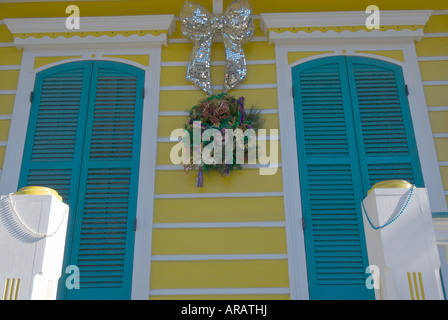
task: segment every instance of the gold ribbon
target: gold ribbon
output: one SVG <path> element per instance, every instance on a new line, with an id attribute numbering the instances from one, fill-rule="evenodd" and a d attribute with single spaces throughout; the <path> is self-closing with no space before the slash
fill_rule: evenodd
<path id="1" fill-rule="evenodd" d="M 186 1 L 181 11 L 180 15 L 182 31 L 182 35 L 193 42 L 193 46 L 187 71 L 186 79 L 199 87 L 209 95 L 213 94 L 210 71 L 211 48 L 213 37 L 217 31 L 222 33 L 226 57 L 225 75 L 223 92 L 227 92 L 243 81 L 247 76 L 246 60 L 242 45 L 249 41 L 253 36 L 255 28 L 252 16 L 253 10 L 248 0 L 234 0 L 226 9 L 223 15 L 213 15 L 205 8 L 199 4 L 188 1 Z"/>

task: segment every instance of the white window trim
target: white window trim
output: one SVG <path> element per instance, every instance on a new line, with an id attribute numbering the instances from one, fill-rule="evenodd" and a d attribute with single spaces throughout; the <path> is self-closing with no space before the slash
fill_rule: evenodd
<path id="1" fill-rule="evenodd" d="M 425 185 L 430 195 L 430 202 L 433 212 L 447 212 L 447 206 L 439 169 L 418 62 L 414 41 L 420 40 L 424 34 L 422 30 L 406 30 L 399 31 L 385 31 L 329 32 L 323 32 L 317 31 L 309 33 L 302 32 L 292 33 L 287 31 L 282 33 L 269 32 L 269 41 L 275 43 L 277 74 L 280 134 L 282 143 L 283 184 L 286 224 L 288 260 L 291 299 L 309 299 L 304 236 L 300 223 L 302 218 L 295 122 L 294 115 L 294 103 L 292 93 L 292 68 L 299 64 L 316 59 L 330 56 L 351 55 L 369 57 L 394 63 L 402 67 L 405 81 L 409 89 L 409 94 L 408 98 Z M 305 21 L 299 22 L 298 16 L 309 18 L 314 15 L 307 13 L 287 14 L 282 18 L 281 14 L 261 14 L 261 25 L 267 33 L 270 28 L 289 27 L 299 24 L 306 26 Z M 334 53 L 312 56 L 288 65 L 288 52 L 297 52 L 300 51 L 330 51 Z M 374 51 L 376 50 L 399 50 L 403 52 L 404 62 L 374 54 L 359 54 L 354 51 Z M 316 25 L 333 26 L 337 23 L 342 26 L 347 26 L 347 21 L 335 21 L 330 17 L 338 17 L 338 13 L 319 13 L 321 23 L 312 22 Z M 415 12 L 414 18 L 419 21 L 406 21 L 410 25 L 425 25 L 432 11 Z M 400 12 L 400 16 L 405 17 L 408 12 Z"/>
<path id="2" fill-rule="evenodd" d="M 17 190 L 21 167 L 31 105 L 30 94 L 34 89 L 36 74 L 40 71 L 58 65 L 74 61 L 91 60 L 100 60 L 115 61 L 135 66 L 145 71 L 145 85 L 146 97 L 143 101 L 142 132 L 136 218 L 138 222 L 135 234 L 134 254 L 131 299 L 149 299 L 151 257 L 155 177 L 156 168 L 157 136 L 161 63 L 161 46 L 166 43 L 166 33 L 159 36 L 123 37 L 119 38 L 103 36 L 95 39 L 100 41 L 93 41 L 88 38 L 74 37 L 70 38 L 42 39 L 28 38 L 19 40 L 15 45 L 24 48 L 16 93 L 2 175 L 0 181 L 0 194 L 8 194 Z M 35 58 L 46 56 L 81 56 L 81 58 L 63 60 L 34 69 Z M 142 54 L 149 55 L 148 67 L 129 60 L 102 57 L 106 55 L 128 55 L 131 54 Z M 153 27 L 160 30 L 167 25 L 172 26 L 174 16 L 166 16 L 166 21 L 159 26 Z M 12 20 L 7 20 L 6 24 L 9 28 Z M 146 17 L 151 20 L 151 15 Z M 26 21 L 31 26 L 32 22 Z"/>

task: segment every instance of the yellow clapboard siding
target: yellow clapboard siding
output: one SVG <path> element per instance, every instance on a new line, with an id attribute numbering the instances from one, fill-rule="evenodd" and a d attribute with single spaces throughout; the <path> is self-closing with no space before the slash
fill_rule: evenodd
<path id="1" fill-rule="evenodd" d="M 20 71 L 18 70 L 0 70 L 0 90 L 16 90 L 17 88 L 18 80 Z"/>
<path id="2" fill-rule="evenodd" d="M 448 138 L 436 138 L 434 139 L 437 156 L 438 161 L 448 161 Z"/>
<path id="3" fill-rule="evenodd" d="M 247 60 L 270 60 L 275 59 L 275 47 L 269 45 L 268 41 L 254 41 L 246 44 L 243 47 L 245 54 Z M 192 43 L 188 42 L 189 43 L 171 43 L 162 49 L 162 61 L 189 61 L 191 51 L 193 47 Z M 212 44 L 211 61 L 225 61 L 225 55 L 224 44 L 221 42 L 215 42 Z"/>
<path id="4" fill-rule="evenodd" d="M 448 196 L 445 196 L 447 204 L 448 206 Z"/>
<path id="5" fill-rule="evenodd" d="M 237 222 L 260 221 L 284 221 L 284 202 L 283 197 L 267 197 L 257 198 L 254 197 L 250 198 L 214 198 L 192 199 L 155 199 L 153 223 L 182 223 L 205 222 Z"/>
<path id="6" fill-rule="evenodd" d="M 159 106 L 159 111 L 183 111 L 188 110 L 192 107 L 202 99 L 206 98 L 205 92 L 198 90 L 187 90 L 181 91 L 160 91 L 160 95 L 159 97 L 160 101 Z"/>
<path id="7" fill-rule="evenodd" d="M 444 190 L 448 190 L 448 167 L 444 166 L 441 166 L 440 169 Z"/>
<path id="8" fill-rule="evenodd" d="M 9 132 L 11 121 L 12 120 L 0 120 L 0 141 L 7 141 L 8 139 Z"/>
<path id="9" fill-rule="evenodd" d="M 153 229 L 152 255 L 182 255 L 205 254 L 279 254 L 287 252 L 286 245 L 286 235 L 285 228 L 277 227 L 258 227 L 244 228 L 199 228 Z M 214 209 L 210 207 L 210 212 Z"/>
<path id="10" fill-rule="evenodd" d="M 275 59 L 275 46 L 271 45 L 266 40 L 261 42 L 250 42 L 244 45 L 243 47 L 245 54 L 247 60 L 271 60 Z M 213 56 L 213 50 L 212 53 L 212 60 L 224 60 L 224 48 L 223 44 L 219 43 L 220 50 L 215 50 L 215 56 Z"/>
<path id="11" fill-rule="evenodd" d="M 187 121 L 188 117 L 186 116 L 159 116 L 158 133 L 158 137 L 170 137 L 173 130 L 178 129 L 183 129 Z M 269 136 L 270 129 L 279 129 L 279 121 L 278 114 L 262 114 L 263 123 L 260 129 L 264 129 L 268 130 L 267 133 Z"/>
<path id="12" fill-rule="evenodd" d="M 4 95 L 0 95 L 0 114 L 12 114 L 13 109 L 14 105 L 15 95 L 13 94 L 8 94 Z"/>
<path id="13" fill-rule="evenodd" d="M 183 38 L 181 30 L 181 21 L 176 21 L 175 24 L 176 24 L 176 28 L 170 38 Z"/>
<path id="14" fill-rule="evenodd" d="M 156 181 L 155 194 L 163 194 L 206 193 L 251 192 L 281 192 L 283 187 L 282 184 L 282 172 L 280 167 L 275 174 L 271 175 L 261 176 L 258 169 L 254 169 L 234 170 L 229 177 L 226 176 L 222 177 L 218 172 L 212 172 L 204 175 L 204 188 L 195 188 L 196 175 L 194 171 L 187 175 L 182 171 L 156 171 Z"/>
<path id="15" fill-rule="evenodd" d="M 162 143 L 158 143 L 157 156 L 157 165 L 172 165 L 172 163 L 170 159 L 170 152 L 173 147 L 178 143 L 174 142 L 160 142 Z M 281 163 L 281 147 L 279 142 L 277 140 L 278 150 L 278 163 Z M 267 140 L 266 145 L 266 149 L 270 150 L 270 146 L 271 142 Z"/>
<path id="16" fill-rule="evenodd" d="M 272 83 L 276 83 L 276 69 L 274 64 L 270 65 L 247 65 L 247 77 L 242 84 L 253 84 Z M 194 85 L 185 79 L 186 78 L 187 66 L 183 67 L 162 67 L 161 74 L 161 79 L 160 86 L 175 86 Z M 225 70 L 225 66 L 211 66 L 211 76 L 213 85 L 222 85 L 224 81 Z"/>
<path id="17" fill-rule="evenodd" d="M 332 53 L 335 51 L 305 51 L 301 52 L 288 52 L 288 64 L 291 64 L 299 60 L 316 55 L 324 54 L 328 53 Z"/>
<path id="18" fill-rule="evenodd" d="M 34 63 L 34 69 L 36 69 L 49 64 L 52 63 L 70 59 L 82 58 L 82 56 L 51 56 L 47 57 L 36 57 Z"/>
<path id="19" fill-rule="evenodd" d="M 0 147 L 0 168 L 3 168 L 4 159 L 5 157 L 6 147 Z"/>
<path id="20" fill-rule="evenodd" d="M 0 42 L 13 42 L 14 40 L 14 39 L 11 33 L 8 29 L 6 25 L 0 25 Z"/>
<path id="21" fill-rule="evenodd" d="M 19 65 L 21 64 L 22 56 L 22 51 L 17 49 L 16 47 L 0 47 L 0 65 Z"/>
<path id="22" fill-rule="evenodd" d="M 159 165 L 172 165 L 172 163 L 170 157 L 170 152 L 173 147 L 178 143 L 174 142 L 164 142 L 162 143 L 158 143 L 157 148 L 157 157 L 156 164 Z"/>
<path id="23" fill-rule="evenodd" d="M 444 133 L 448 132 L 448 112 L 446 111 L 431 111 L 430 110 L 429 115 L 432 131 L 434 133 Z"/>
<path id="24" fill-rule="evenodd" d="M 140 54 L 136 54 L 134 55 L 104 55 L 102 56 L 107 58 L 107 57 L 111 58 L 122 59 L 132 61 L 145 66 L 149 66 L 149 55 Z"/>
<path id="25" fill-rule="evenodd" d="M 288 265 L 287 260 L 244 260 L 218 261 L 197 261 L 167 262 L 158 261 L 151 263 L 151 278 L 150 289 L 173 289 L 196 288 L 250 288 L 289 287 L 288 272 Z"/>
<path id="26" fill-rule="evenodd" d="M 180 90 L 172 91 L 160 91 L 160 111 L 183 111 L 188 110 L 201 100 L 205 98 L 206 94 L 202 91 L 198 90 Z M 278 105 L 277 98 L 277 91 L 276 87 L 271 89 L 233 89 L 229 94 L 238 97 L 242 96 L 246 97 L 245 107 L 249 109 L 253 106 L 257 109 L 276 109 Z"/>
<path id="27" fill-rule="evenodd" d="M 403 51 L 399 50 L 373 50 L 369 51 L 355 51 L 356 53 L 367 54 L 377 55 L 385 57 L 404 62 L 404 56 Z"/>
<path id="28" fill-rule="evenodd" d="M 227 294 L 211 294 L 209 295 L 150 295 L 149 300 L 290 300 L 290 295 L 286 294 L 233 294 L 235 295 Z"/>
<path id="29" fill-rule="evenodd" d="M 426 97 L 427 106 L 448 106 L 448 85 L 424 85 L 425 99 Z"/>
<path id="30" fill-rule="evenodd" d="M 448 80 L 448 61 L 420 61 L 419 63 L 419 67 L 421 72 L 422 80 L 425 81 L 429 81 Z"/>
<path id="31" fill-rule="evenodd" d="M 167 47 L 162 47 L 162 59 L 160 59 L 164 62 L 173 61 L 188 61 L 190 56 L 190 53 L 193 47 L 192 43 L 169 43 Z"/>
<path id="32" fill-rule="evenodd" d="M 448 37 L 438 37 L 436 38 L 424 38 L 419 42 L 415 43 L 417 55 L 420 57 L 425 56 L 448 56 Z"/>
<path id="33" fill-rule="evenodd" d="M 424 31 L 426 33 L 437 33 L 448 32 L 448 15 L 432 15 L 429 20 L 425 26 Z"/>

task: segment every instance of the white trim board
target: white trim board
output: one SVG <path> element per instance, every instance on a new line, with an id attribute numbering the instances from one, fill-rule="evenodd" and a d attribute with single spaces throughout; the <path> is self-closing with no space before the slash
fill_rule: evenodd
<path id="1" fill-rule="evenodd" d="M 270 168 L 274 167 L 276 168 L 280 168 L 282 167 L 281 163 L 277 163 L 261 164 L 257 163 L 259 164 L 243 164 L 242 167 L 244 169 L 251 169 Z M 184 171 L 184 167 L 181 165 L 157 165 L 156 168 L 157 171 Z"/>
<path id="2" fill-rule="evenodd" d="M 210 288 L 198 289 L 194 288 L 190 289 L 150 289 L 150 296 L 154 296 L 161 295 L 165 296 L 174 295 L 241 295 L 248 294 L 246 295 L 261 294 L 289 294 L 291 289 L 287 288 L 272 287 L 270 288 Z"/>
<path id="3" fill-rule="evenodd" d="M 248 192 L 244 193 L 212 193 L 178 194 L 155 194 L 154 199 L 180 199 L 201 198 L 224 198 L 259 197 L 281 197 L 285 194 L 282 192 Z"/>
<path id="4" fill-rule="evenodd" d="M 154 261 L 195 261 L 218 260 L 283 260 L 287 259 L 287 254 L 205 254 L 203 255 L 153 255 L 151 259 Z"/>
<path id="5" fill-rule="evenodd" d="M 197 223 L 157 223 L 153 224 L 153 228 L 158 229 L 191 229 L 226 228 L 274 228 L 285 227 L 285 221 L 252 221 L 248 222 L 219 222 Z"/>
<path id="6" fill-rule="evenodd" d="M 431 56 L 427 57 L 418 57 L 418 61 L 443 61 L 448 60 L 448 56 Z"/>
<path id="7" fill-rule="evenodd" d="M 275 83 L 269 83 L 265 84 L 242 84 L 237 87 L 241 90 L 246 89 L 273 89 L 277 88 L 277 84 Z M 160 90 L 163 91 L 200 91 L 197 86 L 191 85 L 186 85 L 184 86 L 160 86 Z M 223 85 L 214 85 L 212 86 L 213 90 L 223 91 Z"/>
<path id="8" fill-rule="evenodd" d="M 445 37 L 448 37 L 448 32 L 443 32 L 445 33 L 425 33 L 424 37 L 427 38 Z"/>

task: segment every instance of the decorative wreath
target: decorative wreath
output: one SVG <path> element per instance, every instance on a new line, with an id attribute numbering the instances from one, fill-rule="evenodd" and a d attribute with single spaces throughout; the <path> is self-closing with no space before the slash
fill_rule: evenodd
<path id="1" fill-rule="evenodd" d="M 205 130 L 210 129 L 216 129 L 220 131 L 223 137 L 222 146 L 222 150 L 225 150 L 225 145 L 230 142 L 224 140 L 226 128 L 231 130 L 240 129 L 244 132 L 248 129 L 259 129 L 262 123 L 260 113 L 252 107 L 250 110 L 246 111 L 244 103 L 246 98 L 242 97 L 236 98 L 225 93 L 217 95 L 212 95 L 202 100 L 197 104 L 191 108 L 189 117 L 185 126 L 185 130 L 190 134 L 190 150 L 199 146 L 194 146 L 193 141 L 193 124 L 196 120 L 201 122 L 201 137 Z M 204 179 L 203 174 L 214 170 L 219 172 L 223 176 L 229 176 L 232 170 L 237 169 L 242 169 L 242 165 L 236 161 L 236 152 L 237 144 L 233 142 L 233 160 L 230 164 L 223 161 L 219 164 L 206 164 L 202 159 L 200 164 L 193 164 L 193 152 L 190 152 L 190 164 L 184 166 L 184 170 L 187 174 L 192 170 L 198 170 L 196 182 L 196 187 L 202 187 Z M 249 136 L 245 135 L 244 140 L 244 161 L 247 162 L 247 156 L 249 149 L 253 147 L 248 145 Z M 204 141 L 201 139 L 200 151 L 212 141 Z"/>

